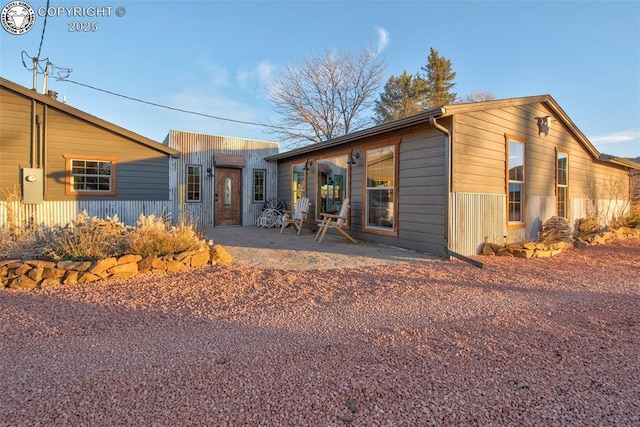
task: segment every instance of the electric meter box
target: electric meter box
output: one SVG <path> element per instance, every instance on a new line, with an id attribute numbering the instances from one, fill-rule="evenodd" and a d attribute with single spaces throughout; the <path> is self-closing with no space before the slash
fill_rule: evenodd
<path id="1" fill-rule="evenodd" d="M 43 202 L 44 182 L 43 175 L 43 169 L 31 168 L 22 168 L 22 185 L 23 203 L 28 204 L 37 204 Z"/>

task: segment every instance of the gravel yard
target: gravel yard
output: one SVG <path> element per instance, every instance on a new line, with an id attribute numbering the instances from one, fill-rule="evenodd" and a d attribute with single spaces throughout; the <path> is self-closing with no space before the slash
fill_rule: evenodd
<path id="1" fill-rule="evenodd" d="M 316 271 L 265 270 L 237 265 L 200 268 L 184 272 L 49 288 L 30 292 L 2 290 L 0 296 L 0 425 L 15 426 L 261 426 L 402 426 L 459 425 L 640 426 L 640 238 L 584 249 L 573 249 L 551 259 L 483 258 L 488 268 L 480 269 L 459 261 L 424 260 L 408 263 Z"/>

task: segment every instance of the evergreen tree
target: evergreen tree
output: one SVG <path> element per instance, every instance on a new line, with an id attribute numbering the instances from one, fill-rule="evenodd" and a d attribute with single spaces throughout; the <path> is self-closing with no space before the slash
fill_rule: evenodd
<path id="1" fill-rule="evenodd" d="M 427 65 L 420 68 L 426 75 L 420 78 L 426 81 L 427 86 L 424 103 L 425 109 L 445 105 L 452 104 L 456 101 L 457 93 L 451 91 L 456 84 L 452 81 L 456 78 L 456 73 L 452 71 L 451 61 L 439 55 L 438 51 L 431 47 Z"/>
<path id="2" fill-rule="evenodd" d="M 384 87 L 384 92 L 380 94 L 379 100 L 375 101 L 375 115 L 373 119 L 376 124 L 385 123 L 420 113 L 425 110 L 424 101 L 424 96 L 427 86 L 424 80 L 416 76 L 409 74 L 405 70 L 399 77 L 391 76 Z"/>

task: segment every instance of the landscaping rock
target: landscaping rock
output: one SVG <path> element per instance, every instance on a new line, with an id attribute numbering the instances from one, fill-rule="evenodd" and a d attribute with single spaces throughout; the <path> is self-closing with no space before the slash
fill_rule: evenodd
<path id="1" fill-rule="evenodd" d="M 210 256 L 208 252 L 209 251 L 202 251 L 197 253 L 196 253 L 191 257 L 190 262 L 190 266 L 192 267 L 196 267 L 200 266 L 205 265 L 210 261 Z"/>
<path id="2" fill-rule="evenodd" d="M 111 258 L 107 258 L 102 260 L 98 260 L 88 271 L 93 274 L 97 274 L 105 271 L 117 265 L 118 265 L 118 260 L 112 256 Z"/>
<path id="3" fill-rule="evenodd" d="M 25 275 L 20 275 L 9 281 L 8 286 L 11 289 L 24 289 L 29 290 L 34 289 L 38 286 L 38 282 L 32 279 Z"/>
<path id="4" fill-rule="evenodd" d="M 137 263 L 138 265 L 138 271 L 143 272 L 145 272 L 151 270 L 153 263 L 157 257 L 155 255 L 151 255 L 149 256 L 144 257 Z"/>
<path id="5" fill-rule="evenodd" d="M 124 255 L 119 258 L 118 259 L 118 265 L 125 264 L 136 263 L 142 259 L 142 255 L 138 255 L 128 254 L 129 255 Z"/>
<path id="6" fill-rule="evenodd" d="M 58 269 L 65 270 L 86 271 L 90 268 L 92 263 L 88 261 L 59 261 L 56 266 Z"/>
<path id="7" fill-rule="evenodd" d="M 121 275 L 124 273 L 128 273 L 126 274 L 133 273 L 135 274 L 139 272 L 137 262 L 129 262 L 131 263 L 124 264 L 120 264 L 110 268 L 106 271 L 113 275 Z"/>
<path id="8" fill-rule="evenodd" d="M 176 260 L 172 260 L 167 263 L 167 271 L 172 272 L 176 272 L 182 270 L 185 266 L 185 264 L 181 262 Z"/>

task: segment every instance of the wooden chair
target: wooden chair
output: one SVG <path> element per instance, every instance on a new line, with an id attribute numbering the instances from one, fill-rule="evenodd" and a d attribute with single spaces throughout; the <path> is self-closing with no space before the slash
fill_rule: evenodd
<path id="1" fill-rule="evenodd" d="M 282 224 L 280 233 L 282 233 L 285 228 L 291 225 L 296 229 L 298 235 L 300 234 L 303 224 L 307 224 L 311 231 L 315 231 L 316 226 L 308 220 L 307 216 L 310 205 L 309 198 L 302 197 L 297 199 L 296 207 L 295 207 L 294 211 L 283 210 L 284 215 L 282 219 Z"/>
<path id="2" fill-rule="evenodd" d="M 356 240 L 351 237 L 342 227 L 347 219 L 347 211 L 349 207 L 349 198 L 344 198 L 340 211 L 338 215 L 329 213 L 321 213 L 322 220 L 315 238 L 321 244 L 329 228 L 334 229 L 352 243 L 356 243 Z"/>

